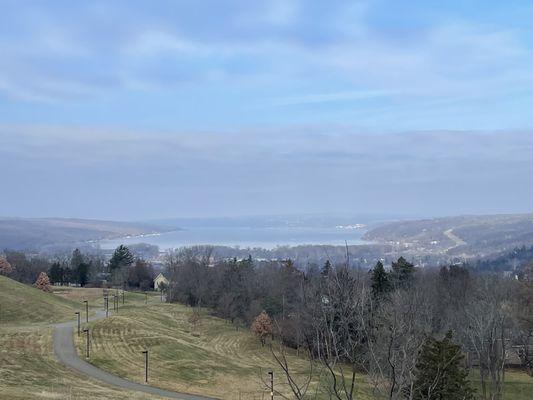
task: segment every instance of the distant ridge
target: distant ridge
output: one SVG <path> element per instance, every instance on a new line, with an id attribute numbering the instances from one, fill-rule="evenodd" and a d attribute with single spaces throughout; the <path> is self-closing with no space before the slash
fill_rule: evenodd
<path id="1" fill-rule="evenodd" d="M 518 214 L 468 215 L 386 223 L 369 231 L 365 234 L 364 239 L 383 244 L 391 244 L 396 246 L 407 254 L 443 254 L 465 258 L 484 257 L 489 255 L 511 250 L 518 247 L 533 245 L 533 213 Z"/>
<path id="2" fill-rule="evenodd" d="M 0 250 L 6 249 L 19 250 L 37 250 L 50 245 L 64 245 L 82 243 L 97 240 L 170 231 L 170 227 L 146 223 L 125 222 L 70 218 L 0 218 Z"/>

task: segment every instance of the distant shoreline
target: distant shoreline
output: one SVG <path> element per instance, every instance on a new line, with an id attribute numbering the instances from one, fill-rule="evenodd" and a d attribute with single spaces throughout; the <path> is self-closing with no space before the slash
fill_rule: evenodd
<path id="1" fill-rule="evenodd" d="M 245 248 L 271 250 L 281 247 L 314 246 L 318 245 L 345 246 L 346 240 L 351 245 L 357 245 L 372 244 L 368 241 L 363 239 L 366 229 L 362 224 L 355 225 L 338 226 L 326 228 L 318 227 L 211 227 L 184 227 L 178 230 L 148 234 L 106 239 L 97 241 L 103 249 L 111 249 L 121 244 L 129 245 L 143 243 L 156 245 L 162 250 L 199 245 L 228 247 L 241 249 Z"/>

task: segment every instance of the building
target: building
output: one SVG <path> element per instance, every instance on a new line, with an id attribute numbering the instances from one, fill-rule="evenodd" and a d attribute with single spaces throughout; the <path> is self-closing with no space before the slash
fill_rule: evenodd
<path id="1" fill-rule="evenodd" d="M 168 286 L 169 284 L 169 282 L 167 278 L 161 273 L 159 273 L 154 280 L 154 288 L 157 290 L 161 288 L 161 286 Z"/>

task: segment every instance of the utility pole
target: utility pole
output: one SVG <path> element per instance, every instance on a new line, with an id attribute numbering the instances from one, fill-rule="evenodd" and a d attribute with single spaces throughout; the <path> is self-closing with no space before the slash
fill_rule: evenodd
<path id="1" fill-rule="evenodd" d="M 86 300 L 83 302 L 85 303 L 86 315 L 86 323 L 90 322 L 89 321 L 89 314 L 88 316 L 89 312 L 88 301 Z"/>
<path id="2" fill-rule="evenodd" d="M 108 299 L 109 299 L 107 295 L 104 299 L 105 299 L 105 303 L 106 317 L 107 318 L 109 314 L 109 303 Z"/>
<path id="3" fill-rule="evenodd" d="M 146 351 L 142 351 L 142 352 L 145 356 L 145 383 L 148 383 L 148 350 L 144 350 Z"/>
<path id="4" fill-rule="evenodd" d="M 77 334 L 79 338 L 80 335 L 80 312 L 75 312 L 75 313 L 77 316 Z"/>
<path id="5" fill-rule="evenodd" d="M 271 400 L 275 399 L 274 398 L 274 378 L 273 371 L 269 371 L 268 373 L 270 376 L 270 390 L 271 390 L 270 394 Z"/>
<path id="6" fill-rule="evenodd" d="M 89 359 L 90 357 L 90 350 L 89 352 L 90 346 L 90 342 L 89 329 L 84 329 L 84 333 L 86 334 L 86 358 Z"/>

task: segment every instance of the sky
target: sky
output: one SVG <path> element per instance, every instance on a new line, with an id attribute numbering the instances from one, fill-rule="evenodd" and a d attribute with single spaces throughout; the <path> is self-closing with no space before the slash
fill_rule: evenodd
<path id="1" fill-rule="evenodd" d="M 279 0 L 258 2 L 244 1 L 30 1 L 0 1 L 0 216 L 52 216 L 136 220 L 167 217 L 255 215 L 307 213 L 378 213 L 428 216 L 533 211 L 533 112 L 533 4 L 529 1 L 387 1 L 383 0 L 319 1 Z"/>

